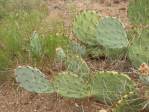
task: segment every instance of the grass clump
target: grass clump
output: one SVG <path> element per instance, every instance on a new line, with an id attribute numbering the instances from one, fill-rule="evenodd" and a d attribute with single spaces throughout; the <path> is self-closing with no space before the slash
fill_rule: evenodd
<path id="1" fill-rule="evenodd" d="M 149 12 L 148 14 L 149 10 L 149 0 L 130 0 L 128 8 L 128 15 L 129 19 L 132 24 L 149 24 Z"/>

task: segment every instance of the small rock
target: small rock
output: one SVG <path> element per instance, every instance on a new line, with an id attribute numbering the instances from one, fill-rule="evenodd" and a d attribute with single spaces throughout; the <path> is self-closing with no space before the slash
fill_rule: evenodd
<path id="1" fill-rule="evenodd" d="M 107 110 L 103 109 L 98 112 L 107 112 Z"/>
<path id="2" fill-rule="evenodd" d="M 119 4 L 121 2 L 119 0 L 115 0 L 113 1 L 115 4 Z"/>
<path id="3" fill-rule="evenodd" d="M 126 10 L 126 8 L 124 7 L 120 8 L 118 9 L 120 10 Z"/>

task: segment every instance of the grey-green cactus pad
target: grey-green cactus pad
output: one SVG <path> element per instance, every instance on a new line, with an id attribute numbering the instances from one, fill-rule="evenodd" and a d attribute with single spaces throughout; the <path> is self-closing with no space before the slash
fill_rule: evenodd
<path id="1" fill-rule="evenodd" d="M 56 48 L 56 56 L 57 60 L 61 61 L 65 61 L 66 57 L 66 55 L 63 49 L 64 48 Z"/>
<path id="2" fill-rule="evenodd" d="M 97 41 L 98 43 L 106 48 L 124 48 L 128 46 L 128 42 L 127 35 L 125 31 L 125 30 L 122 25 L 118 20 L 111 17 L 104 17 L 104 19 L 103 17 L 99 23 L 98 22 L 97 29 L 97 36 L 96 34 Z"/>
<path id="3" fill-rule="evenodd" d="M 91 93 L 96 96 L 97 100 L 104 102 L 104 103 L 113 104 L 113 102 L 118 100 L 124 95 L 128 93 L 134 89 L 133 81 L 129 79 L 130 78 L 126 75 L 114 72 L 100 72 L 96 73 L 94 78 L 93 78 L 91 86 L 92 88 Z"/>
<path id="4" fill-rule="evenodd" d="M 83 59 L 81 59 L 83 58 L 78 55 L 72 55 L 68 56 L 68 57 L 65 62 L 66 66 L 67 64 L 67 69 L 68 71 L 72 71 L 74 73 L 78 74 L 85 73 L 86 74 L 90 72 L 90 70 L 87 64 Z"/>
<path id="5" fill-rule="evenodd" d="M 41 56 L 43 52 L 42 53 L 42 48 L 41 41 L 37 33 L 35 32 L 34 32 L 32 37 L 30 41 L 30 50 L 33 56 L 38 57 L 40 57 Z"/>
<path id="6" fill-rule="evenodd" d="M 76 42 L 70 42 L 69 49 L 71 50 L 68 50 L 74 54 L 78 54 L 80 56 L 85 56 L 86 52 L 86 50 L 85 46 L 82 45 Z"/>
<path id="7" fill-rule="evenodd" d="M 76 36 L 79 40 L 85 44 L 92 45 L 96 45 L 97 41 L 96 43 L 96 28 L 98 21 L 99 23 L 99 18 L 100 18 L 96 12 L 92 11 L 84 11 L 82 12 L 78 15 L 76 17 L 73 24 L 73 31 Z"/>
<path id="8" fill-rule="evenodd" d="M 80 75 L 81 73 L 81 75 L 83 74 L 87 74 L 91 71 L 90 70 L 87 64 L 80 55 L 81 54 L 78 55 L 73 52 L 68 52 L 65 54 L 64 50 L 62 48 L 58 48 L 57 51 L 57 56 L 59 60 L 62 60 L 67 68 L 67 70 Z"/>
<path id="9" fill-rule="evenodd" d="M 130 46 L 129 51 L 129 58 L 134 66 L 137 68 L 143 63 L 145 63 L 149 64 L 149 30 L 147 29 L 148 30 L 144 30 L 140 36 L 139 40 L 138 38 L 134 40 L 132 46 Z"/>
<path id="10" fill-rule="evenodd" d="M 132 95 L 128 97 L 129 98 L 123 99 L 121 100 L 120 104 L 117 104 L 117 105 L 113 110 L 112 112 L 140 112 L 140 111 L 143 107 L 143 105 L 145 101 L 144 99 L 138 98 L 140 97 L 136 95 Z"/>
<path id="11" fill-rule="evenodd" d="M 16 80 L 20 85 L 22 87 L 27 90 L 31 92 L 42 93 L 52 93 L 54 90 L 53 85 L 49 83 L 49 82 L 45 77 L 43 73 L 42 73 L 37 69 L 35 69 L 31 67 L 18 67 L 16 70 Z"/>
<path id="12" fill-rule="evenodd" d="M 84 81 L 78 77 L 79 76 L 71 72 L 61 72 L 63 73 L 59 73 L 59 75 L 55 77 L 54 84 L 55 88 L 57 93 L 65 97 L 70 98 L 84 98 L 88 96 L 89 96 L 89 94 L 88 85 L 84 83 Z"/>

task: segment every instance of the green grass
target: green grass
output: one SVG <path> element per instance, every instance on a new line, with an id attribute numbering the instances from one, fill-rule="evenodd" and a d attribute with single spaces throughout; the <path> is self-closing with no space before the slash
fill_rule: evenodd
<path id="1" fill-rule="evenodd" d="M 9 54 L 10 58 L 15 59 L 13 58 L 18 58 L 16 59 L 20 60 L 22 59 L 19 59 L 21 55 L 23 55 L 24 50 L 27 50 L 26 46 L 31 37 L 33 32 L 37 29 L 38 29 L 38 25 L 40 22 L 42 18 L 42 16 L 39 11 L 34 11 L 30 13 L 24 12 L 19 12 L 15 15 L 16 14 L 13 14 L 9 16 L 3 20 L 1 21 L 0 28 L 0 36 L 1 44 L 2 42 L 5 46 L 4 47 L 6 50 L 6 54 Z"/>
<path id="2" fill-rule="evenodd" d="M 0 53 L 0 70 L 3 70 L 8 66 L 9 62 L 7 54 L 1 50 Z"/>
<path id="3" fill-rule="evenodd" d="M 136 24 L 149 24 L 149 0 L 130 0 L 128 8 L 128 16 L 131 23 Z"/>
<path id="4" fill-rule="evenodd" d="M 138 68 L 142 63 L 145 63 L 149 64 L 149 49 L 148 45 L 149 41 L 148 34 L 149 36 L 149 30 L 147 29 L 145 29 L 141 31 L 140 34 L 139 34 L 134 37 L 137 37 L 133 39 L 133 42 L 129 49 L 129 58 L 134 66 L 134 67 Z"/>
<path id="5" fill-rule="evenodd" d="M 64 29 L 63 20 L 59 20 L 58 23 L 56 19 L 52 20 L 48 18 L 48 10 L 46 1 L 40 0 L 1 0 L 0 3 L 0 9 L 4 9 L 0 11 L 0 48 L 2 47 L 2 49 L 0 49 L 0 71 L 3 69 L 7 69 L 6 70 L 10 67 L 10 68 L 17 65 L 15 64 L 32 64 L 37 63 L 32 61 L 37 61 L 36 57 L 37 58 L 42 62 L 44 57 L 48 57 L 48 59 L 53 59 L 55 56 L 55 49 L 58 47 L 62 47 L 66 45 L 67 41 L 66 37 L 62 35 L 64 35 Z M 39 43 L 41 42 L 42 52 L 42 56 L 32 57 L 32 55 L 30 51 L 30 41 L 32 37 L 34 31 L 36 31 L 39 35 L 40 40 Z M 58 35 L 56 34 L 60 35 L 62 36 L 56 36 Z"/>
<path id="6" fill-rule="evenodd" d="M 43 40 L 44 51 L 45 55 L 52 59 L 55 58 L 56 52 L 56 48 L 61 47 L 65 49 L 67 48 L 68 42 L 68 37 L 61 35 L 62 36 L 52 35 L 47 36 L 49 37 L 45 37 L 41 40 Z"/>

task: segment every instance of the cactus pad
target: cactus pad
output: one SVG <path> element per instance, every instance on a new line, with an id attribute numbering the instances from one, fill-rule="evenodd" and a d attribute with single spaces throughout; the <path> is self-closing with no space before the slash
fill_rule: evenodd
<path id="1" fill-rule="evenodd" d="M 140 112 L 140 111 L 143 107 L 143 103 L 146 101 L 140 98 L 138 97 L 140 96 L 134 95 L 129 95 L 131 96 L 127 95 L 129 96 L 118 101 L 118 103 L 115 108 L 114 108 L 112 112 Z"/>
<path id="2" fill-rule="evenodd" d="M 98 43 L 106 48 L 124 48 L 128 46 L 128 42 L 127 35 L 122 25 L 118 20 L 111 17 L 105 17 L 98 23 L 97 28 L 97 36 L 96 34 L 97 41 Z"/>
<path id="3" fill-rule="evenodd" d="M 81 56 L 85 56 L 86 52 L 86 48 L 84 46 L 79 44 L 80 43 L 74 42 L 70 42 L 69 49 L 70 47 L 70 52 L 77 54 Z"/>
<path id="4" fill-rule="evenodd" d="M 130 79 L 127 75 L 118 73 L 116 72 L 101 72 L 103 71 L 96 73 L 95 77 L 93 78 L 91 86 L 92 88 L 91 93 L 97 97 L 97 100 L 101 101 L 108 104 L 113 104 L 114 101 L 116 101 L 121 98 L 121 96 L 130 92 L 134 89 L 133 81 L 131 80 Z"/>
<path id="5" fill-rule="evenodd" d="M 65 62 L 66 66 L 67 64 L 67 69 L 68 71 L 72 71 L 74 73 L 78 74 L 85 73 L 89 73 L 90 71 L 89 67 L 88 66 L 84 60 L 78 55 L 72 55 L 68 56 L 68 57 Z"/>
<path id="6" fill-rule="evenodd" d="M 64 63 L 67 69 L 67 70 L 80 75 L 85 75 L 89 73 L 90 71 L 89 67 L 88 66 L 85 61 L 84 61 L 80 55 L 74 54 L 71 52 L 67 52 L 67 54 L 65 54 L 64 50 L 61 48 L 57 48 L 56 52 L 57 50 L 57 55 L 58 59 L 61 59 Z"/>
<path id="7" fill-rule="evenodd" d="M 61 48 L 56 48 L 56 56 L 58 60 L 63 61 L 65 60 L 66 56 L 66 55 L 63 49 Z"/>
<path id="8" fill-rule="evenodd" d="M 84 98 L 88 96 L 89 96 L 88 85 L 84 83 L 84 81 L 78 77 L 79 76 L 71 72 L 61 72 L 63 73 L 58 73 L 60 74 L 56 77 L 55 78 L 54 82 L 54 86 L 58 94 L 59 94 L 65 97 L 70 98 L 78 98 L 76 99 Z"/>
<path id="9" fill-rule="evenodd" d="M 34 32 L 32 37 L 30 41 L 30 49 L 33 56 L 38 57 L 42 55 L 42 47 L 41 40 L 39 38 L 37 33 L 35 32 Z"/>
<path id="10" fill-rule="evenodd" d="M 45 77 L 43 73 L 42 73 L 37 69 L 35 69 L 31 67 L 18 67 L 16 70 L 16 80 L 20 85 L 22 87 L 27 90 L 31 92 L 40 93 L 52 93 L 54 90 L 52 84 L 50 84 L 48 80 Z"/>
<path id="11" fill-rule="evenodd" d="M 85 44 L 90 45 L 96 45 L 97 41 L 96 43 L 96 27 L 100 17 L 98 16 L 96 12 L 92 11 L 83 11 L 83 12 L 79 14 L 81 15 L 76 16 L 76 19 L 74 20 L 73 27 L 73 31 L 76 36 L 79 40 Z"/>

